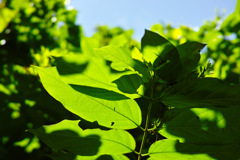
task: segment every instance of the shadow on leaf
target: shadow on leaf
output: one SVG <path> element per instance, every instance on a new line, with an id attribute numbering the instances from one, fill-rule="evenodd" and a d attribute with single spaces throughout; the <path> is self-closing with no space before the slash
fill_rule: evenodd
<path id="1" fill-rule="evenodd" d="M 238 160 L 240 157 L 240 151 L 239 153 L 240 145 L 240 124 L 237 120 L 240 113 L 240 109 L 236 107 L 230 107 L 228 108 L 202 108 L 180 109 L 174 109 L 166 112 L 165 117 L 166 124 L 164 125 L 162 130 L 158 132 L 167 138 L 167 139 L 172 140 L 179 140 L 179 142 L 175 143 L 175 152 L 183 153 L 183 155 L 187 154 L 194 158 L 194 156 L 199 156 L 199 154 L 208 155 L 209 159 L 224 160 Z"/>
<path id="2" fill-rule="evenodd" d="M 70 85 L 73 89 L 84 94 L 97 98 L 99 98 L 107 100 L 117 101 L 118 100 L 129 99 L 129 98 L 125 96 L 120 94 L 113 91 L 108 90 L 100 88 L 88 87 L 89 86 L 74 85 Z"/>
<path id="3" fill-rule="evenodd" d="M 47 134 L 43 127 L 38 129 L 31 130 L 29 131 L 33 133 L 36 135 L 45 143 L 52 148 L 59 150 L 67 151 L 74 154 L 84 156 L 92 156 L 97 154 L 100 146 L 101 146 L 100 137 L 96 135 L 89 135 L 85 137 L 82 137 L 77 133 L 71 130 L 67 130 L 67 129 L 55 131 L 48 133 Z"/>

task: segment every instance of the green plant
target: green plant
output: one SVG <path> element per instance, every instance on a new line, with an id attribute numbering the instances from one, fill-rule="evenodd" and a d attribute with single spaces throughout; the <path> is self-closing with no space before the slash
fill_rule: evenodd
<path id="1" fill-rule="evenodd" d="M 93 50 L 91 47 L 83 49 L 81 53 L 73 53 L 55 58 L 56 66 L 47 68 L 34 66 L 40 77 L 43 86 L 52 97 L 61 102 L 66 109 L 79 116 L 81 120 L 64 120 L 56 124 L 28 130 L 36 135 L 45 143 L 52 148 L 54 152 L 48 156 L 54 159 L 98 159 L 123 160 L 127 159 L 170 160 L 181 160 L 186 159 L 209 160 L 220 159 L 218 160 L 240 159 L 240 136 L 240 124 L 237 120 L 240 112 L 239 106 L 240 98 L 240 86 L 227 84 L 215 78 L 206 78 L 205 75 L 210 65 L 202 66 L 198 65 L 200 58 L 200 50 L 206 45 L 198 42 L 187 42 L 176 47 L 166 39 L 156 33 L 146 30 L 141 42 L 141 52 L 135 48 L 131 50 L 124 47 L 111 45 Z"/>

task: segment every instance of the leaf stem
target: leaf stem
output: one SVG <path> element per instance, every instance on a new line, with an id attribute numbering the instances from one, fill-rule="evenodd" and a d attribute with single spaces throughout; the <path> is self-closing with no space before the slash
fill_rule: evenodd
<path id="1" fill-rule="evenodd" d="M 145 153 L 147 154 L 142 154 L 142 157 L 149 156 L 149 153 Z"/>
<path id="2" fill-rule="evenodd" d="M 139 126 L 139 130 L 140 128 L 142 131 L 146 131 L 145 130 L 143 127 Z"/>
<path id="3" fill-rule="evenodd" d="M 141 160 L 142 154 L 142 150 L 146 141 L 148 132 L 148 128 L 150 119 L 150 115 L 153 102 L 153 95 L 154 81 L 152 77 L 151 85 L 152 83 L 151 87 L 151 91 L 150 95 L 151 93 L 150 97 L 151 95 L 149 102 L 147 114 L 145 126 L 143 138 L 141 144 L 139 153 L 138 158 L 138 160 Z"/>

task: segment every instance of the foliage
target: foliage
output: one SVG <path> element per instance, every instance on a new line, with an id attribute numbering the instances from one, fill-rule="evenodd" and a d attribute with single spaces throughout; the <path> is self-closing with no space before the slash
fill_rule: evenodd
<path id="1" fill-rule="evenodd" d="M 97 125 L 93 128 L 82 130 L 81 121 L 62 121 L 58 123 L 36 129 L 28 130 L 37 135 L 43 142 L 59 151 L 63 150 L 68 154 L 75 154 L 77 159 L 84 157 L 93 157 L 107 155 L 115 157 L 128 153 L 132 153 L 129 157 L 136 155 L 133 159 L 145 157 L 149 159 L 227 159 L 240 159 L 238 137 L 240 127 L 238 123 L 229 128 L 232 118 L 238 115 L 240 98 L 240 86 L 227 84 L 215 78 L 205 78 L 199 69 L 200 51 L 205 45 L 197 42 L 187 42 L 176 47 L 163 37 L 153 32 L 146 30 L 141 42 L 142 53 L 138 52 L 140 60 L 133 58 L 131 50 L 117 45 L 112 45 L 94 49 L 95 56 L 90 56 L 85 52 L 57 57 L 56 67 L 34 67 L 38 73 L 44 87 L 51 96 L 62 103 L 66 109 L 86 120 Z M 143 135 L 142 142 L 135 141 L 133 135 L 141 131 Z M 150 133 L 156 133 L 154 142 L 148 141 L 151 137 Z M 219 137 L 232 135 L 232 140 Z M 158 115 L 152 116 L 154 110 L 158 110 Z M 146 126 L 142 128 L 142 118 L 143 118 Z M 147 114 L 142 113 L 147 107 Z M 151 121 L 155 126 L 149 127 Z M 208 135 L 214 133 L 214 138 Z M 205 136 L 200 135 L 203 131 Z M 144 102 L 136 103 L 140 100 Z"/>
<path id="2" fill-rule="evenodd" d="M 146 30 L 140 44 L 131 38 L 133 30 L 125 31 L 118 27 L 110 29 L 105 26 L 98 27 L 96 33 L 91 37 L 85 37 L 80 26 L 75 24 L 76 11 L 65 9 L 64 0 L 49 1 L 28 0 L 23 1 L 15 0 L 7 1 L 3 0 L 0 6 L 0 38 L 1 69 L 2 73 L 0 79 L 0 99 L 1 103 L 0 118 L 1 139 L 0 146 L 0 159 L 14 159 L 22 157 L 26 159 L 51 159 L 58 160 L 65 159 L 80 160 L 101 159 L 108 160 L 147 159 L 151 160 L 160 159 L 184 159 L 217 160 L 240 159 L 239 148 L 239 135 L 240 127 L 238 122 L 240 94 L 239 79 L 240 70 L 239 59 L 239 29 L 239 0 L 235 11 L 225 20 L 219 15 L 216 20 L 208 22 L 197 31 L 185 26 L 178 28 L 157 24 L 152 27 L 152 31 Z"/>

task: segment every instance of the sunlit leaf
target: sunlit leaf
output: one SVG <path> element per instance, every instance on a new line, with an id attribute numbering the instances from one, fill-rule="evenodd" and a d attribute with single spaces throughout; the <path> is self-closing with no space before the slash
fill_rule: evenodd
<path id="1" fill-rule="evenodd" d="M 150 77 L 146 66 L 140 61 L 132 58 L 131 52 L 129 51 L 125 48 L 121 46 L 105 46 L 107 47 L 99 48 L 95 49 L 96 53 L 100 55 L 105 59 L 112 62 L 111 67 L 116 70 L 118 71 L 133 70 L 137 71 L 137 72 L 143 76 L 143 80 L 146 81 L 148 81 Z"/>
<path id="2" fill-rule="evenodd" d="M 65 108 L 74 113 L 87 120 L 91 122 L 96 121 L 101 125 L 111 128 L 129 129 L 138 127 L 141 123 L 141 113 L 140 109 L 135 101 L 131 99 L 124 100 L 118 101 L 111 101 L 98 98 L 87 95 L 78 91 L 74 89 L 69 85 L 63 82 L 57 71 L 55 67 L 47 68 L 33 67 L 37 70 L 40 77 L 43 85 L 50 95 L 63 104 Z"/>
<path id="3" fill-rule="evenodd" d="M 134 73 L 133 71 L 121 72 L 112 72 L 110 67 L 106 65 L 106 64 L 105 60 L 98 58 L 93 57 L 88 60 L 83 56 L 85 55 L 78 54 L 74 56 L 70 55 L 64 56 L 65 57 L 56 58 L 57 62 L 57 69 L 63 81 L 69 84 L 74 85 L 78 85 L 92 87 L 100 88 L 110 90 L 124 95 L 131 98 L 137 98 L 140 96 L 137 94 L 129 94 L 121 92 L 113 81 L 120 78 L 123 75 L 127 74 Z"/>
<path id="4" fill-rule="evenodd" d="M 132 52 L 132 58 L 138 60 L 142 62 L 144 62 L 143 57 L 143 55 L 135 46 L 131 52 Z"/>

